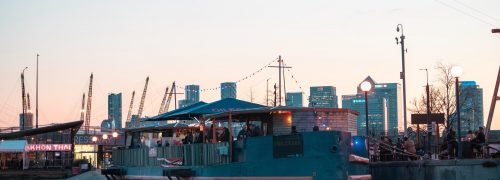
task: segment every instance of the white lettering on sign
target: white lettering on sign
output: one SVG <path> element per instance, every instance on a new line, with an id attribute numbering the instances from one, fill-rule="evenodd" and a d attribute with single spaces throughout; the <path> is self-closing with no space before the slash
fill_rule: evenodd
<path id="1" fill-rule="evenodd" d="M 25 146 L 25 151 L 70 151 L 72 150 L 71 145 L 72 144 L 29 144 Z"/>

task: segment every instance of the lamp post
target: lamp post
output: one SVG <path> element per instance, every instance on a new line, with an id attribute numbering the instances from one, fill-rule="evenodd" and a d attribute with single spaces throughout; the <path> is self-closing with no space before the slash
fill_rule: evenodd
<path id="1" fill-rule="evenodd" d="M 427 103 L 426 101 L 427 117 L 426 119 L 427 123 L 427 149 L 426 147 L 427 153 L 429 153 L 430 155 L 431 149 L 431 144 L 432 128 L 432 124 L 430 118 L 431 113 L 430 104 L 430 91 L 428 81 L 428 69 L 424 68 L 426 69 L 419 69 L 421 70 L 425 70 L 426 72 L 426 95 Z"/>
<path id="2" fill-rule="evenodd" d="M 459 99 L 460 94 L 459 89 L 459 77 L 461 76 L 462 72 L 462 68 L 458 66 L 454 66 L 453 68 L 452 66 L 451 73 L 454 78 L 455 76 L 455 84 L 456 102 L 457 127 L 458 139 L 458 157 L 459 159 L 462 158 L 462 154 L 461 135 L 461 128 L 460 109 L 460 103 Z"/>
<path id="3" fill-rule="evenodd" d="M 372 88 L 372 84 L 370 82 L 366 81 L 365 81 L 361 83 L 360 87 L 363 92 L 364 92 L 365 100 L 365 121 L 366 131 L 367 145 L 368 157 L 370 160 L 370 149 L 369 132 L 368 109 L 368 93 L 371 89 Z"/>
<path id="4" fill-rule="evenodd" d="M 112 136 L 114 141 L 114 145 L 116 145 L 116 138 L 118 137 L 118 133 L 116 131 L 112 133 Z"/>
<path id="5" fill-rule="evenodd" d="M 399 40 L 396 36 L 396 42 L 397 44 L 401 44 L 402 62 L 402 72 L 400 72 L 400 79 L 402 79 L 403 85 L 403 107 L 404 123 L 404 129 L 406 130 L 407 128 L 407 121 L 406 102 L 406 80 L 405 75 L 406 77 L 405 70 L 405 56 L 406 50 L 404 46 L 405 41 L 405 37 L 403 31 L 403 25 L 398 23 L 396 31 L 399 32 L 400 29 L 401 31 L 401 35 Z M 407 133 L 405 130 L 405 136 Z"/>

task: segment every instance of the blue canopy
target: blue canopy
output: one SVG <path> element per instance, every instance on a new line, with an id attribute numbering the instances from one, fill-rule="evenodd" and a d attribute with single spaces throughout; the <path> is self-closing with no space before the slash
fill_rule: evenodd
<path id="1" fill-rule="evenodd" d="M 258 104 L 253 103 L 232 98 L 226 98 L 211 103 L 191 108 L 187 108 L 187 109 L 170 114 L 166 116 L 162 116 L 163 120 L 169 119 L 184 118 L 189 118 L 198 117 L 204 115 L 219 113 L 233 111 L 249 109 L 261 108 L 266 106 Z"/>
<path id="2" fill-rule="evenodd" d="M 1 141 L 0 142 L 0 152 L 23 152 L 25 151 L 25 147 L 27 143 L 27 141 L 25 140 L 3 140 Z"/>
<path id="3" fill-rule="evenodd" d="M 174 118 L 169 117 L 173 114 L 191 109 L 196 108 L 200 106 L 208 104 L 206 102 L 200 101 L 185 107 L 173 110 L 156 116 L 142 119 L 142 121 L 160 121 L 169 120 L 173 120 Z"/>

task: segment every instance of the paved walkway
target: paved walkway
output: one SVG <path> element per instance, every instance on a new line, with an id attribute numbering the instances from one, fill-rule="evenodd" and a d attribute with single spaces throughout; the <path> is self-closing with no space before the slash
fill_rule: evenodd
<path id="1" fill-rule="evenodd" d="M 97 170 L 91 171 L 86 172 L 82 174 L 68 178 L 68 180 L 106 180 L 106 177 L 103 175 L 101 175 L 101 172 L 98 168 Z"/>

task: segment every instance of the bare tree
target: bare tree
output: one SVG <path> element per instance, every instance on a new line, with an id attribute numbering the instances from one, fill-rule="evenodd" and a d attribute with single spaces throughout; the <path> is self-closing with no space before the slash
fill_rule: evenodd
<path id="1" fill-rule="evenodd" d="M 457 121 L 451 116 L 454 116 L 456 111 L 455 78 L 451 74 L 452 65 L 439 62 L 434 68 L 438 73 L 437 79 L 433 85 L 430 89 L 431 113 L 445 113 L 445 129 L 453 125 L 453 121 Z M 418 98 L 414 98 L 410 103 L 409 111 L 413 113 L 426 113 L 426 95 L 424 91 Z M 473 94 L 470 93 L 461 95 L 461 100 L 460 105 L 463 106 L 467 99 L 472 98 Z"/>
<path id="2" fill-rule="evenodd" d="M 455 97 L 454 86 L 455 80 L 452 75 L 451 73 L 452 65 L 448 64 L 443 64 L 445 63 L 441 62 L 436 65 L 435 69 L 439 72 L 438 81 L 439 88 L 441 88 L 442 92 L 439 97 L 438 100 L 441 104 L 441 110 L 445 115 L 445 127 L 448 128 L 451 124 L 450 120 L 451 118 L 452 113 L 455 112 L 456 107 L 455 104 Z"/>

